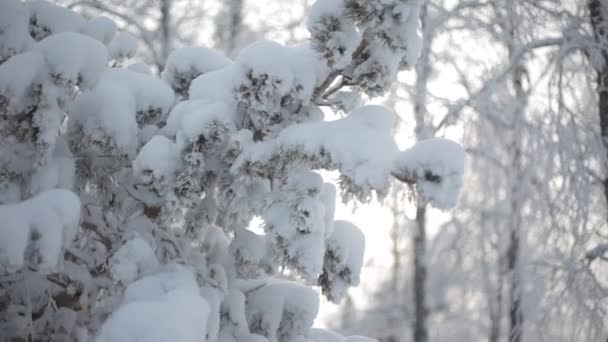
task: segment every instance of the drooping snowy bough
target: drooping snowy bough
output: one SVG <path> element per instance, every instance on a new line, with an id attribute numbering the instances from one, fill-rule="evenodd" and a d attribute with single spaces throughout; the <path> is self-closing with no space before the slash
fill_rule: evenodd
<path id="1" fill-rule="evenodd" d="M 392 137 L 393 113 L 381 106 L 359 106 L 361 95 L 375 96 L 386 92 L 399 70 L 414 64 L 421 44 L 417 33 L 419 0 L 320 0 L 311 8 L 308 26 L 311 33 L 310 44 L 289 47 L 268 41 L 254 42 L 232 61 L 216 51 L 201 47 L 174 50 L 160 79 L 140 64 L 124 67 L 125 61 L 134 55 L 135 42 L 106 17 L 87 20 L 69 10 L 41 1 L 3 0 L 0 4 L 0 331 L 10 339 L 24 340 L 124 342 L 129 341 L 362 341 L 311 328 L 318 311 L 318 291 L 332 301 L 339 302 L 349 287 L 358 285 L 365 243 L 363 234 L 353 223 L 333 220 L 337 186 L 323 181 L 317 170 L 337 170 L 340 174 L 339 190 L 344 200 L 368 201 L 374 193 L 381 197 L 388 192 L 391 176 L 416 188 L 419 200 L 444 209 L 455 204 L 463 170 L 463 150 L 458 144 L 442 139 L 429 140 L 399 152 Z M 325 122 L 322 107 L 345 114 L 338 120 Z M 256 216 L 263 222 L 263 233 L 248 229 Z"/>

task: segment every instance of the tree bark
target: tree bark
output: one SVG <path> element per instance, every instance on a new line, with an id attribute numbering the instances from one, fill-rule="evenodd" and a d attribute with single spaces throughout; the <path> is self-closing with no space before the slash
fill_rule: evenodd
<path id="1" fill-rule="evenodd" d="M 512 84 L 515 94 L 515 109 L 513 114 L 512 133 L 512 171 L 510 177 L 511 186 L 510 193 L 511 206 L 509 243 L 507 251 L 507 272 L 510 276 L 509 297 L 509 342 L 521 342 L 524 319 L 522 308 L 522 292 L 521 287 L 522 283 L 520 261 L 521 229 L 521 213 L 523 198 L 521 194 L 521 182 L 523 178 L 523 172 L 521 142 L 521 134 L 527 102 L 527 95 L 523 83 L 523 76 L 526 72 L 523 64 L 519 63 L 513 67 L 512 76 Z M 516 52 L 517 40 L 515 30 L 516 25 L 514 4 L 509 3 L 507 9 L 509 20 L 508 34 L 510 39 L 507 43 L 510 60 Z"/>
<path id="2" fill-rule="evenodd" d="M 161 55 L 163 66 L 166 61 L 170 53 L 172 48 L 171 25 L 171 4 L 172 0 L 161 0 L 160 6 L 161 20 L 160 22 L 161 26 Z"/>
<path id="3" fill-rule="evenodd" d="M 426 203 L 420 202 L 418 206 L 415 219 L 415 230 L 413 238 L 414 264 L 414 309 L 413 332 L 413 342 L 427 342 L 429 338 L 427 323 L 429 313 L 426 304 L 427 263 L 426 246 Z M 416 139 L 420 140 L 431 138 L 432 131 L 426 121 L 427 111 L 427 107 L 428 79 L 431 71 L 430 60 L 432 41 L 434 36 L 433 27 L 428 14 L 428 6 L 425 2 L 421 7 L 420 16 L 423 44 L 420 57 L 416 66 L 416 77 L 414 95 L 414 110 L 416 126 L 415 131 Z"/>
<path id="4" fill-rule="evenodd" d="M 602 182 L 606 202 L 608 206 L 608 112 L 608 48 L 605 47 L 608 43 L 608 34 L 607 30 L 608 26 L 607 18 L 608 12 L 608 5 L 605 1 L 599 0 L 589 0 L 588 5 L 591 25 L 593 30 L 594 37 L 597 44 L 602 47 L 603 64 L 601 68 L 596 69 L 596 75 L 598 102 L 598 111 L 600 126 L 600 131 L 604 146 L 605 161 L 604 169 L 606 173 Z M 608 213 L 606 217 L 608 221 Z"/>
<path id="5" fill-rule="evenodd" d="M 429 314 L 426 303 L 427 262 L 426 247 L 426 203 L 419 203 L 416 213 L 415 222 L 415 230 L 413 238 L 414 280 L 414 309 L 413 332 L 413 342 L 427 342 L 429 338 L 427 323 Z M 427 110 L 426 105 L 428 86 L 428 80 L 431 68 L 430 63 L 431 46 L 434 33 L 428 14 L 428 6 L 426 3 L 421 6 L 420 15 L 423 45 L 420 57 L 416 66 L 416 77 L 414 99 L 414 110 L 416 126 L 415 133 L 417 140 L 430 139 L 431 131 L 426 121 Z"/>
<path id="6" fill-rule="evenodd" d="M 428 342 L 428 336 L 427 324 L 428 312 L 426 305 L 426 279 L 427 275 L 426 254 L 426 205 L 421 205 L 417 208 L 416 217 L 416 229 L 413 240 L 414 244 L 414 297 L 415 315 L 413 331 L 414 342 Z"/>

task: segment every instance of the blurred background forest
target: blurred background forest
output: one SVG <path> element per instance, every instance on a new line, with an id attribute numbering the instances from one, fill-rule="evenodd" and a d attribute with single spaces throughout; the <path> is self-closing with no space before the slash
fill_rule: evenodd
<path id="1" fill-rule="evenodd" d="M 604 341 L 608 335 L 608 210 L 605 202 L 608 195 L 608 87 L 608 3 L 602 0 L 426 0 L 421 11 L 422 53 L 416 68 L 402 72 L 390 93 L 381 99 L 369 99 L 392 107 L 400 119 L 394 132 L 401 148 L 431 136 L 447 137 L 462 142 L 467 152 L 465 180 L 458 207 L 446 214 L 412 205 L 409 189 L 402 187 L 383 202 L 364 206 L 340 205 L 337 215 L 355 220 L 367 236 L 366 262 L 360 286 L 339 306 L 323 303 L 323 321 L 317 323 L 347 334 L 359 334 L 393 342 L 460 341 Z M 306 12 L 313 0 L 55 0 L 86 15 L 108 15 L 139 40 L 139 55 L 132 62 L 143 61 L 158 73 L 172 49 L 184 46 L 204 46 L 219 49 L 231 58 L 245 45 L 262 38 L 290 44 L 307 43 Z"/>

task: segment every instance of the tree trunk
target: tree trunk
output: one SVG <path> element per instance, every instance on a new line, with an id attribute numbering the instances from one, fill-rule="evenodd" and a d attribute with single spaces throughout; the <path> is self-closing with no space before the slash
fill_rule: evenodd
<path id="1" fill-rule="evenodd" d="M 522 292 L 521 287 L 522 283 L 520 261 L 521 229 L 521 213 L 523 198 L 521 194 L 521 182 L 523 178 L 523 172 L 521 143 L 525 110 L 527 103 L 527 95 L 523 83 L 523 76 L 526 72 L 524 65 L 515 65 L 512 74 L 512 84 L 514 89 L 516 105 L 513 115 L 512 131 L 512 171 L 510 177 L 511 186 L 510 193 L 511 206 L 509 243 L 507 251 L 507 272 L 510 276 L 509 298 L 509 342 L 521 342 L 524 319 L 522 308 Z M 515 21 L 515 10 L 512 3 L 507 8 L 509 16 L 509 27 L 508 31 L 510 39 L 508 45 L 509 57 L 512 59 L 516 49 L 515 27 L 518 25 Z"/>
<path id="2" fill-rule="evenodd" d="M 511 202 L 510 232 L 508 249 L 507 250 L 507 273 L 510 277 L 509 298 L 510 296 L 509 309 L 509 342 L 522 342 L 522 330 L 524 322 L 524 318 L 521 305 L 522 299 L 521 282 L 522 284 L 520 261 L 521 227 L 521 213 L 523 197 L 521 195 L 521 187 L 520 183 L 523 178 L 522 170 L 523 168 L 522 162 L 521 137 L 520 133 L 522 129 L 526 104 L 525 97 L 527 96 L 523 88 L 522 77 L 524 70 L 523 66 L 515 66 L 512 78 L 516 98 L 518 102 L 517 107 L 514 113 L 513 124 L 513 142 L 511 182 L 510 198 Z"/>
<path id="3" fill-rule="evenodd" d="M 229 56 L 233 55 L 238 47 L 239 37 L 243 28 L 243 14 L 244 0 L 226 0 L 220 13 L 217 17 L 215 23 L 215 36 L 216 44 Z"/>
<path id="4" fill-rule="evenodd" d="M 171 27 L 170 29 L 171 21 L 171 4 L 172 0 L 161 0 L 160 6 L 161 20 L 160 18 L 161 40 L 161 55 L 163 66 L 166 61 L 168 56 L 171 52 L 172 46 Z"/>
<path id="5" fill-rule="evenodd" d="M 416 215 L 416 228 L 413 241 L 414 249 L 414 298 L 415 314 L 413 332 L 414 342 L 427 342 L 428 338 L 427 321 L 428 311 L 426 307 L 426 278 L 427 274 L 426 257 L 426 205 L 421 205 L 417 208 Z"/>
<path id="6" fill-rule="evenodd" d="M 608 155 L 608 49 L 605 47 L 608 42 L 608 32 L 607 34 L 608 22 L 606 21 L 608 14 L 608 5 L 605 1 L 599 0 L 588 0 L 588 6 L 590 15 L 590 19 L 596 43 L 600 46 L 604 46 L 602 53 L 604 62 L 602 68 L 596 70 L 597 76 L 598 111 L 600 126 L 600 131 L 604 146 L 604 153 Z M 603 180 L 604 195 L 608 206 L 608 165 L 604 165 L 604 172 L 607 174 Z M 604 156 L 608 162 L 608 156 Z"/>
<path id="7" fill-rule="evenodd" d="M 415 232 L 413 237 L 414 263 L 414 309 L 413 332 L 413 342 L 427 342 L 429 338 L 427 323 L 429 314 L 426 303 L 427 260 L 426 251 L 426 204 L 421 201 L 418 205 L 415 221 Z M 429 22 L 427 5 L 426 3 L 421 6 L 420 15 L 423 45 L 420 57 L 416 66 L 416 78 L 414 98 L 414 111 L 416 124 L 415 131 L 416 139 L 421 140 L 431 138 L 432 132 L 426 121 L 427 111 L 426 104 L 428 88 L 428 80 L 431 68 L 430 63 L 430 58 L 433 35 L 433 29 Z"/>

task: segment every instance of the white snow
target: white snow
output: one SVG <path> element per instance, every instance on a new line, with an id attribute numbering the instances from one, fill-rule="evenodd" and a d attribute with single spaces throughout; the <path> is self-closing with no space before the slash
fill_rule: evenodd
<path id="1" fill-rule="evenodd" d="M 125 291 L 123 299 L 124 303 L 143 301 L 151 301 L 160 298 L 170 292 L 175 291 L 194 293 L 199 294 L 199 288 L 194 275 L 190 270 L 183 266 L 175 264 L 171 264 L 163 267 L 156 273 L 149 275 L 130 284 Z"/>
<path id="2" fill-rule="evenodd" d="M 175 178 L 176 173 L 180 166 L 180 158 L 179 150 L 176 144 L 165 136 L 157 135 L 151 138 L 140 150 L 133 163 L 133 173 L 136 178 L 136 182 L 140 184 L 146 184 L 154 182 L 159 182 L 156 185 L 158 191 L 162 194 L 169 190 Z"/>
<path id="3" fill-rule="evenodd" d="M 117 26 L 114 21 L 109 18 L 102 16 L 98 17 L 95 17 L 88 21 L 80 28 L 80 32 L 97 40 L 106 45 L 110 44 L 114 37 L 117 31 Z"/>
<path id="4" fill-rule="evenodd" d="M 29 13 L 26 7 L 18 0 L 4 0 L 0 2 L 0 62 L 1 62 L 16 54 L 22 53 L 29 47 L 32 42 L 28 27 L 29 19 Z"/>
<path id="5" fill-rule="evenodd" d="M 166 266 L 157 273 L 145 277 L 130 284 L 125 291 L 123 305 L 116 310 L 104 324 L 95 342 L 136 342 L 140 341 L 161 342 L 171 341 L 190 342 L 199 342 L 206 332 L 206 324 L 210 310 L 208 302 L 201 296 L 199 288 L 193 273 L 183 266 L 174 264 Z"/>
<path id="6" fill-rule="evenodd" d="M 142 62 L 136 62 L 127 66 L 127 69 L 136 72 L 149 75 L 152 75 L 152 71 L 148 65 Z"/>
<path id="7" fill-rule="evenodd" d="M 29 94 L 32 84 L 37 81 L 39 74 L 43 68 L 44 62 L 42 54 L 36 51 L 32 51 L 16 55 L 0 65 L 0 95 L 8 100 L 7 111 L 8 114 L 18 114 L 28 106 L 32 100 Z"/>
<path id="8" fill-rule="evenodd" d="M 108 60 L 107 50 L 103 44 L 92 38 L 78 33 L 70 32 L 65 32 L 47 37 L 36 44 L 35 49 L 41 52 L 47 65 L 49 72 L 52 77 L 58 77 L 61 81 L 75 84 L 79 82 L 85 87 L 92 87 L 95 83 L 99 75 L 104 69 Z"/>
<path id="9" fill-rule="evenodd" d="M 53 150 L 48 161 L 42 166 L 34 171 L 32 178 L 31 193 L 37 193 L 57 188 L 61 189 L 72 190 L 74 185 L 75 175 L 75 163 L 66 141 L 62 137 L 58 137 L 55 142 Z"/>
<path id="10" fill-rule="evenodd" d="M 170 136 L 176 135 L 180 131 L 189 142 L 194 142 L 198 140 L 199 136 L 204 133 L 211 124 L 218 123 L 226 127 L 234 127 L 235 114 L 233 108 L 222 102 L 212 102 L 201 100 L 188 100 L 180 103 L 174 107 L 169 116 L 164 131 Z"/>
<path id="11" fill-rule="evenodd" d="M 168 83 L 175 87 L 180 86 L 174 82 L 183 78 L 194 78 L 200 75 L 223 68 L 231 63 L 230 59 L 226 57 L 220 52 L 209 48 L 201 47 L 187 47 L 174 50 L 168 57 L 163 71 L 161 77 Z"/>
<path id="12" fill-rule="evenodd" d="M 248 292 L 247 297 L 246 315 L 249 323 L 255 322 L 259 329 L 251 332 L 261 333 L 268 336 L 270 342 L 276 342 L 289 339 L 300 335 L 305 335 L 312 325 L 320 307 L 317 293 L 310 287 L 303 286 L 298 283 L 275 279 L 269 279 L 266 284 L 254 290 Z"/>
<path id="13" fill-rule="evenodd" d="M 289 56 L 287 53 L 287 49 L 278 43 L 266 40 L 259 40 L 244 48 L 239 54 L 235 61 L 236 66 L 239 70 L 238 74 L 241 78 L 250 73 L 255 77 L 259 77 L 263 75 L 268 75 L 268 82 L 273 85 L 280 94 L 286 94 L 291 90 L 294 76 L 291 70 Z M 241 82 L 248 83 L 248 80 L 242 78 Z"/>
<path id="14" fill-rule="evenodd" d="M 285 52 L 287 60 L 289 63 L 294 82 L 292 96 L 296 97 L 304 101 L 304 105 L 308 104 L 311 97 L 316 86 L 323 82 L 328 75 L 328 70 L 326 65 L 319 58 L 316 52 L 311 49 L 308 45 L 302 45 L 294 47 L 286 47 Z"/>
<path id="15" fill-rule="evenodd" d="M 82 93 L 77 96 L 71 105 L 71 115 L 69 123 L 71 127 L 81 127 L 85 134 L 94 140 L 102 142 L 106 140 L 106 136 L 115 144 L 118 149 L 127 154 L 134 154 L 137 143 L 137 124 L 135 115 L 136 109 L 136 103 L 134 97 L 126 87 L 109 83 L 105 84 L 101 83 L 96 88 L 91 91 Z"/>
<path id="16" fill-rule="evenodd" d="M 337 197 L 337 193 L 335 185 L 331 183 L 324 183 L 320 195 L 320 199 L 322 203 L 324 210 L 325 215 L 324 218 L 325 234 L 325 238 L 329 237 L 332 234 L 335 214 L 335 209 Z"/>
<path id="17" fill-rule="evenodd" d="M 338 169 L 360 187 L 383 190 L 388 187 L 389 175 L 394 157 L 397 151 L 396 145 L 391 135 L 393 120 L 393 114 L 386 108 L 374 105 L 369 105 L 358 109 L 346 117 L 338 120 L 332 121 L 305 123 L 292 125 L 281 131 L 276 140 L 271 142 L 246 146 L 244 152 L 235 163 L 235 167 L 240 167 L 242 162 L 249 161 L 262 161 L 267 160 L 278 153 L 292 153 L 296 151 L 315 158 L 328 158 L 330 162 L 330 167 Z"/>
<path id="18" fill-rule="evenodd" d="M 109 43 L 108 48 L 109 54 L 112 59 L 120 59 L 131 58 L 135 55 L 137 48 L 138 43 L 136 38 L 130 34 L 126 32 L 118 32 Z"/>
<path id="19" fill-rule="evenodd" d="M 160 115 L 163 119 L 175 102 L 175 95 L 170 87 L 156 77 L 127 69 L 119 68 L 106 69 L 99 82 L 101 86 L 115 87 L 123 87 L 134 96 L 137 111 L 160 110 L 162 114 Z"/>
<path id="20" fill-rule="evenodd" d="M 82 126 L 87 135 L 97 140 L 104 141 L 106 134 L 124 153 L 133 154 L 137 146 L 138 138 L 138 127 L 137 123 L 140 119 L 146 123 L 154 123 L 162 120 L 175 101 L 175 97 L 172 90 L 163 82 L 150 75 L 139 73 L 126 69 L 120 69 L 112 68 L 105 71 L 94 89 L 82 93 L 77 96 L 72 105 L 72 111 L 71 124 L 77 123 Z"/>
<path id="21" fill-rule="evenodd" d="M 38 266 L 42 272 L 49 272 L 57 270 L 59 261 L 63 259 L 62 250 L 70 244 L 75 235 L 80 219 L 80 199 L 73 193 L 66 190 L 51 190 L 39 194 L 23 202 L 12 204 L 0 205 L 0 212 L 0 263 L 9 270 L 21 268 L 24 263 L 24 254 L 29 243 L 33 243 L 35 252 L 42 258 Z M 32 234 L 36 235 L 37 239 L 32 240 Z"/>
<path id="22" fill-rule="evenodd" d="M 35 22 L 38 32 L 42 32 L 48 30 L 47 34 L 55 34 L 63 32 L 78 32 L 81 27 L 85 24 L 85 20 L 80 15 L 75 12 L 63 7 L 55 5 L 49 2 L 41 0 L 25 1 L 25 5 L 30 11 L 31 20 Z"/>
<path id="23" fill-rule="evenodd" d="M 206 100 L 210 102 L 223 102 L 234 107 L 236 105 L 233 93 L 235 85 L 234 67 L 233 64 L 221 69 L 203 74 L 195 78 L 190 85 L 188 93 L 190 99 L 195 99 Z"/>
<path id="24" fill-rule="evenodd" d="M 145 240 L 139 237 L 135 237 L 124 244 L 115 253 L 110 260 L 110 272 L 114 280 L 120 281 L 124 284 L 129 284 L 141 277 L 152 272 L 158 268 L 159 262 L 156 257 L 153 250 Z"/>
<path id="25" fill-rule="evenodd" d="M 339 17 L 344 15 L 344 0 L 319 0 L 314 2 L 308 14 L 308 21 L 309 25 L 310 25 L 318 21 L 324 16 L 332 16 Z"/>
<path id="26" fill-rule="evenodd" d="M 331 258 L 326 257 L 324 268 L 324 275 L 326 275 L 331 286 L 329 299 L 337 303 L 344 297 L 349 286 L 358 286 L 360 279 L 360 273 L 363 263 L 363 259 L 365 248 L 365 237 L 359 228 L 350 222 L 338 220 L 334 222 L 334 231 L 327 241 L 327 250 L 331 254 Z M 343 274 L 347 274 L 347 278 L 344 278 Z"/>
<path id="27" fill-rule="evenodd" d="M 174 290 L 156 298 L 128 303 L 121 307 L 110 316 L 103 326 L 100 333 L 94 342 L 165 342 L 169 341 L 190 342 L 196 342 L 205 341 L 201 337 L 205 335 L 207 318 L 209 313 L 209 307 L 206 301 L 196 293 L 182 290 Z"/>
<path id="28" fill-rule="evenodd" d="M 462 182 L 462 177 L 464 170 L 464 150 L 461 145 L 450 140 L 439 138 L 435 138 L 419 142 L 411 148 L 400 153 L 395 161 L 394 169 L 397 174 L 408 175 L 416 179 L 416 186 L 419 194 L 425 199 L 429 201 L 435 207 L 441 209 L 447 209 L 455 205 Z M 428 177 L 429 172 L 435 177 Z M 437 177 L 439 179 L 431 179 Z"/>

